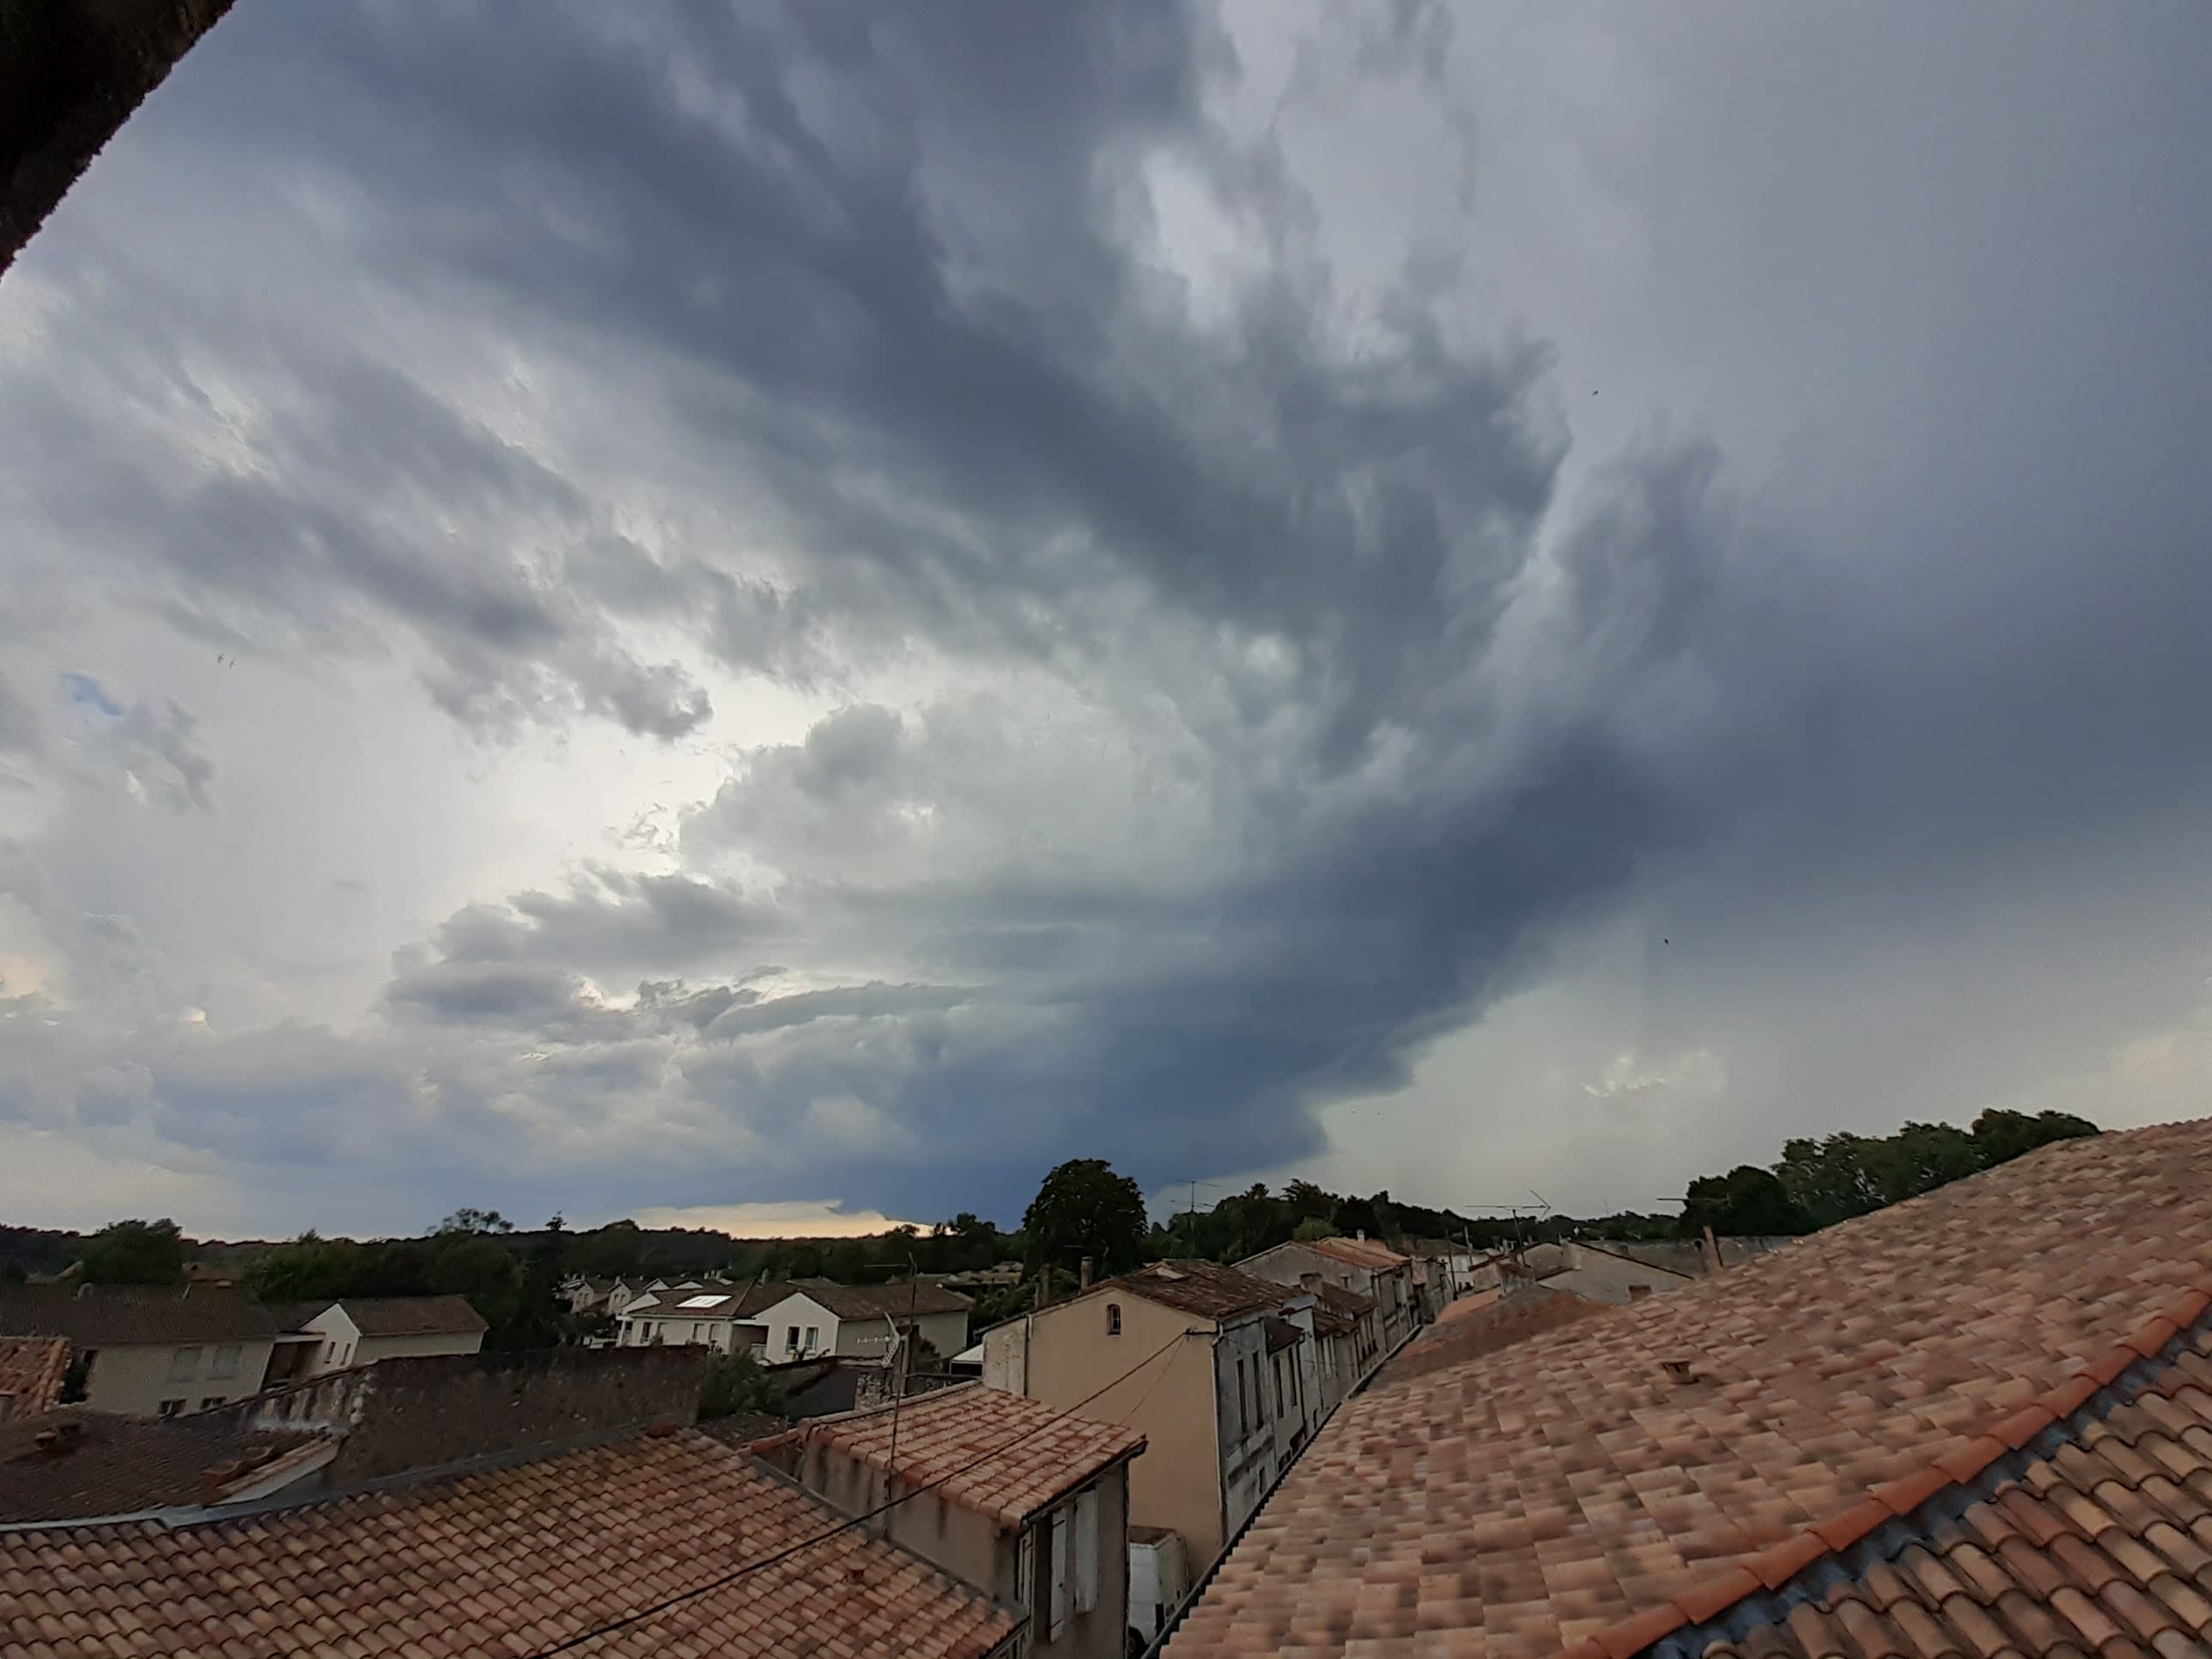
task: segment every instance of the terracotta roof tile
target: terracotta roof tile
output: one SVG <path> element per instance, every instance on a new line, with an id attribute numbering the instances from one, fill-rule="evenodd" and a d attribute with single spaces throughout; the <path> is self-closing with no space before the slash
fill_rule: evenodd
<path id="1" fill-rule="evenodd" d="M 1438 1626 L 1419 1583 L 1388 1606 L 1369 1653 L 1412 1653 L 1417 1632 L 1485 1640 L 1550 1629 L 1553 1652 L 1688 1593 L 1735 1564 L 1775 1568 L 1828 1527 L 1879 1488 L 1924 1488 L 1931 1465 L 1967 1481 L 2066 1437 L 2171 1521 L 2174 1535 L 2212 1549 L 2212 1436 L 2172 1387 L 2152 1407 L 2085 1407 L 2076 1377 L 2133 1380 L 2150 1367 L 2134 1352 L 2198 1307 L 2212 1258 L 2212 1122 L 2119 1133 L 2053 1147 L 1651 1298 L 1451 1366 L 1401 1370 L 1442 1334 L 1421 1339 L 1374 1388 L 1342 1406 L 1223 1565 L 1173 1643 L 1174 1655 L 1272 1649 L 1300 1628 L 1329 1583 L 1416 1561 L 1431 1574 L 1483 1565 Z M 2136 1641 L 2126 1620 L 2072 1583 L 2031 1595 L 2021 1579 L 2067 1572 L 2027 1531 L 2044 1499 L 2015 1484 L 2028 1507 L 1984 1505 L 1996 1545 L 1954 1523 L 1936 1553 L 1966 1595 L 2026 1654 Z M 1547 1547 L 1607 1564 L 1611 1583 L 1576 1587 L 1571 1609 L 1549 1596 L 1500 1603 L 1514 1562 L 1536 1560 Z M 1826 1623 L 1802 1641 L 1803 1604 L 1772 1626 L 1789 1652 L 1858 1651 L 1849 1632 Z M 2187 1352 L 2169 1365 L 2192 1389 L 2212 1373 L 2212 1353 Z M 1992 1434 L 2024 1437 L 2030 1407 L 2051 1413 L 2021 1451 Z M 1913 1651 L 1920 1636 L 1885 1626 L 1881 1639 Z M 1348 1651 L 1340 1632 L 1316 1650 Z M 1875 1514 L 1859 1507 L 1845 1536 Z"/>
<path id="2" fill-rule="evenodd" d="M 689 1431 L 667 1437 L 639 1437 L 515 1467 L 408 1488 L 172 1528 L 145 1523 L 0 1534 L 0 1650 L 75 1659 L 115 1656 L 309 1651 L 363 1656 L 497 1653 L 522 1656 L 634 1613 L 644 1616 L 588 1644 L 591 1655 L 915 1656 L 917 1659 L 981 1659 L 1014 1633 L 1016 1616 L 861 1528 L 848 1528 L 765 1567 L 654 1612 L 655 1603 L 712 1584 L 737 1565 L 762 1559 L 836 1527 L 842 1517 L 739 1453 Z"/>
<path id="3" fill-rule="evenodd" d="M 903 1486 L 921 1486 L 939 1481 L 945 1498 L 1014 1528 L 1115 1462 L 1143 1452 L 1146 1437 L 1130 1427 L 1058 1411 L 1037 1401 L 971 1383 L 903 1401 L 896 1413 L 890 1407 L 812 1420 L 760 1450 L 769 1455 L 823 1443 L 880 1469 L 892 1468 L 892 1440 L 896 1433 L 896 1472 Z M 978 1462 L 976 1458 L 1002 1446 L 1005 1449 Z"/>
<path id="4" fill-rule="evenodd" d="M 1273 1310 L 1300 1292 L 1210 1261 L 1178 1259 L 1155 1262 L 1094 1287 L 1092 1294 L 1115 1289 L 1201 1318 L 1225 1319 L 1255 1312 Z"/>
<path id="5" fill-rule="evenodd" d="M 48 1412 L 58 1404 L 69 1364 L 70 1344 L 60 1337 L 0 1337 L 0 1424 Z"/>

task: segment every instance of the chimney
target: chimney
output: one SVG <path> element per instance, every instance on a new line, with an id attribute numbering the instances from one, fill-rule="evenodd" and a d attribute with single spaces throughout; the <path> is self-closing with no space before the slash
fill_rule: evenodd
<path id="1" fill-rule="evenodd" d="M 1079 1268 L 1079 1290 L 1086 1292 L 1092 1284 L 1093 1267 L 1093 1258 L 1087 1255 L 1081 1258 Z"/>
<path id="2" fill-rule="evenodd" d="M 1358 1229 L 1355 1233 L 1356 1242 L 1365 1243 L 1366 1237 L 1364 1229 Z"/>
<path id="3" fill-rule="evenodd" d="M 1723 1264 L 1719 1248 L 1711 1226 L 1707 1224 L 1704 1228 L 1704 1242 L 1708 1255 L 1711 1271 L 1714 1273 L 1720 1271 Z"/>

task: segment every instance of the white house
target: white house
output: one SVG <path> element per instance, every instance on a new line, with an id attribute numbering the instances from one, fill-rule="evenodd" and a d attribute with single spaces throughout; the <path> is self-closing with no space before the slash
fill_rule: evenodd
<path id="1" fill-rule="evenodd" d="M 320 1340 L 306 1371 L 314 1375 L 390 1358 L 475 1353 L 480 1350 L 487 1323 L 465 1297 L 458 1295 L 350 1298 L 337 1302 L 300 1322 L 298 1329 Z"/>
<path id="2" fill-rule="evenodd" d="M 754 1317 L 761 1309 L 786 1297 L 788 1286 L 757 1285 L 739 1288 L 716 1285 L 669 1287 L 631 1298 L 620 1310 L 617 1322 L 617 1346 L 706 1346 L 726 1352 L 738 1349 L 763 1350 L 767 1344 L 767 1331 Z"/>
<path id="3" fill-rule="evenodd" d="M 799 1280 L 777 1287 L 786 1293 L 752 1316 L 768 1328 L 763 1357 L 772 1363 L 821 1354 L 884 1361 L 893 1353 L 895 1332 L 908 1336 L 912 1351 L 925 1343 L 943 1363 L 967 1348 L 969 1298 L 925 1281 L 852 1287 L 817 1279 Z"/>

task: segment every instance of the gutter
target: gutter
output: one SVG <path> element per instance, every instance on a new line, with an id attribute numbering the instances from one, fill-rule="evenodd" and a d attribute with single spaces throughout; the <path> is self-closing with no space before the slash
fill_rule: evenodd
<path id="1" fill-rule="evenodd" d="M 1294 1468 L 1321 1439 L 1322 1431 L 1338 1410 L 1367 1389 L 1389 1364 L 1428 1327 L 1418 1323 L 1370 1368 L 1298 1449 L 1297 1455 L 1285 1464 L 1249 1514 L 1165 1620 L 1150 1644 L 1143 1650 L 1139 1659 L 1157 1659 L 1250 1528 L 1265 1512 L 1266 1506 Z"/>

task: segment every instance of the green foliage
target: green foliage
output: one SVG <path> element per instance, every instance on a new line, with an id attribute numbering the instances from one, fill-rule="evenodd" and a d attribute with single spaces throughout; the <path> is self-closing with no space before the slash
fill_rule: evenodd
<path id="1" fill-rule="evenodd" d="M 185 1249 L 177 1223 L 167 1218 L 154 1222 L 134 1218 L 112 1223 L 92 1237 L 79 1260 L 82 1277 L 86 1283 L 99 1285 L 160 1285 L 182 1282 Z"/>
<path id="2" fill-rule="evenodd" d="M 786 1407 L 782 1392 L 747 1350 L 742 1349 L 726 1353 L 717 1352 L 708 1360 L 697 1413 L 702 1420 L 721 1418 L 748 1411 L 782 1414 Z"/>
<path id="3" fill-rule="evenodd" d="M 1679 1228 L 1692 1237 L 1709 1224 L 1717 1234 L 1795 1233 L 1815 1230 L 1917 1196 L 2057 1140 L 2097 1134 L 2096 1125 L 2070 1114 L 2046 1111 L 2034 1116 L 1995 1109 L 1983 1112 L 1969 1132 L 1948 1124 L 1907 1122 L 1893 1136 L 1874 1137 L 1841 1132 L 1821 1138 L 1791 1138 L 1771 1171 L 1742 1165 L 1727 1176 L 1705 1177 L 1690 1183 Z"/>
<path id="4" fill-rule="evenodd" d="M 1697 1237 L 1708 1224 L 1717 1235 L 1796 1234 L 1810 1230 L 1804 1213 L 1775 1173 L 1750 1165 L 1741 1165 L 1725 1176 L 1705 1176 L 1690 1182 L 1679 1225 L 1681 1236 Z"/>
<path id="5" fill-rule="evenodd" d="M 1145 1258 L 1146 1218 L 1142 1192 L 1133 1179 L 1115 1173 L 1105 1160 L 1092 1158 L 1065 1161 L 1047 1176 L 1025 1215 L 1024 1224 L 1032 1261 L 1062 1267 L 1073 1266 L 1081 1255 L 1090 1255 L 1101 1276 L 1138 1266 Z"/>
<path id="6" fill-rule="evenodd" d="M 514 1231 L 514 1225 L 497 1212 L 464 1206 L 447 1217 L 436 1230 L 438 1234 L 460 1233 L 477 1234 L 507 1234 Z"/>
<path id="7" fill-rule="evenodd" d="M 1292 1239 L 1298 1242 L 1309 1242 L 1317 1239 L 1338 1236 L 1336 1230 L 1331 1222 L 1321 1216 L 1308 1216 L 1297 1223 L 1292 1232 Z"/>

